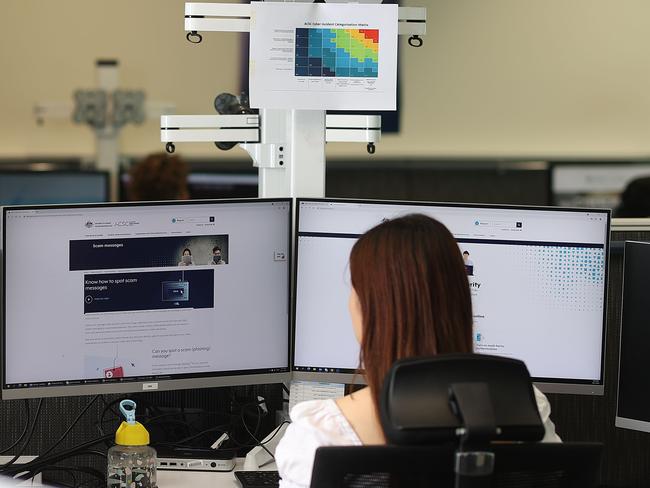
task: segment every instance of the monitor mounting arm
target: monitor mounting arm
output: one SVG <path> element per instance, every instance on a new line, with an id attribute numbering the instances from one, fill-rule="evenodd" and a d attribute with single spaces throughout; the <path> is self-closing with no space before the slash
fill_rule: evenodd
<path id="1" fill-rule="evenodd" d="M 259 114 L 228 114 L 226 115 L 171 115 L 161 116 L 161 141 L 166 143 L 166 150 L 172 154 L 175 150 L 175 142 L 210 142 L 237 143 L 252 156 L 257 167 L 278 167 L 283 165 L 283 148 L 287 142 L 280 140 L 273 142 L 262 142 L 260 135 L 261 126 Z M 373 154 L 375 150 L 374 143 L 379 141 L 381 134 L 381 115 L 339 115 L 327 114 L 326 119 L 326 142 L 366 142 L 368 153 Z M 219 148 L 229 149 L 229 146 Z"/>
<path id="2" fill-rule="evenodd" d="M 261 108 L 258 113 L 246 113 L 207 115 L 161 116 L 161 141 L 166 143 L 166 150 L 172 153 L 175 149 L 175 143 L 209 141 L 224 149 L 238 144 L 249 153 L 259 170 L 259 197 L 299 196 L 308 197 L 323 197 L 325 193 L 325 142 L 366 142 L 369 154 L 375 153 L 375 144 L 381 138 L 381 117 L 368 115 L 326 115 L 324 110 L 290 110 Z M 199 44 L 203 39 L 201 32 L 213 31 L 230 32 L 250 32 L 251 4 L 204 3 L 187 2 L 185 6 L 185 27 L 187 41 Z M 398 11 L 398 31 L 400 35 L 409 35 L 409 45 L 419 48 L 422 44 L 422 37 L 426 32 L 426 9 L 418 7 L 400 7 Z"/>

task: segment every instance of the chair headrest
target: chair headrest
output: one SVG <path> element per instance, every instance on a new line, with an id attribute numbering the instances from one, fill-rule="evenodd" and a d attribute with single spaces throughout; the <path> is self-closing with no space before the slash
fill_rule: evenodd
<path id="1" fill-rule="evenodd" d="M 543 439 L 544 429 L 537 406 L 530 376 L 524 363 L 518 360 L 493 356 L 474 354 L 451 354 L 400 360 L 393 365 L 385 380 L 380 400 L 380 417 L 388 444 L 409 445 L 454 442 L 458 439 L 457 429 L 464 426 L 462 414 L 450 399 L 450 385 L 468 383 L 480 383 L 486 385 L 498 433 L 493 440 L 514 441 L 534 441 Z"/>

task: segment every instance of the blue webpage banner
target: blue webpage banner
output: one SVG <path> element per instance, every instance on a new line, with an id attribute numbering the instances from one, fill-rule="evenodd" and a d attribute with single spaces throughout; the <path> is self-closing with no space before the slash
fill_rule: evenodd
<path id="1" fill-rule="evenodd" d="M 200 265 L 212 265 L 214 254 L 217 249 L 223 265 L 229 262 L 228 255 L 229 235 L 155 237 L 114 239 L 70 240 L 69 245 L 69 271 L 80 271 L 100 269 L 116 269 Z"/>
<path id="2" fill-rule="evenodd" d="M 200 269 L 186 271 L 168 271 L 133 273 L 89 274 L 84 275 L 84 313 L 190 308 L 214 308 L 214 269 Z"/>

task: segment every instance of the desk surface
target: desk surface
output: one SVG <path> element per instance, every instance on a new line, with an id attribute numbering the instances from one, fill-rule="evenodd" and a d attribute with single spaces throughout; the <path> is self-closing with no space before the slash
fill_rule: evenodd
<path id="1" fill-rule="evenodd" d="M 187 487 L 198 488 L 241 488 L 240 484 L 236 479 L 234 475 L 234 471 L 243 470 L 244 458 L 237 458 L 234 470 L 230 472 L 205 472 L 191 471 L 169 470 L 157 470 L 157 484 L 159 488 L 183 488 Z M 275 462 L 261 468 L 261 470 L 276 470 Z"/>

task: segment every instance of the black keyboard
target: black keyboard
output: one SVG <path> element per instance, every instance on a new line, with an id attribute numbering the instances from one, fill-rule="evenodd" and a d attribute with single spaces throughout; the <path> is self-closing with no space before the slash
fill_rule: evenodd
<path id="1" fill-rule="evenodd" d="M 234 473 L 236 477 L 241 484 L 243 488 L 278 488 L 280 479 L 278 471 L 235 471 Z"/>

